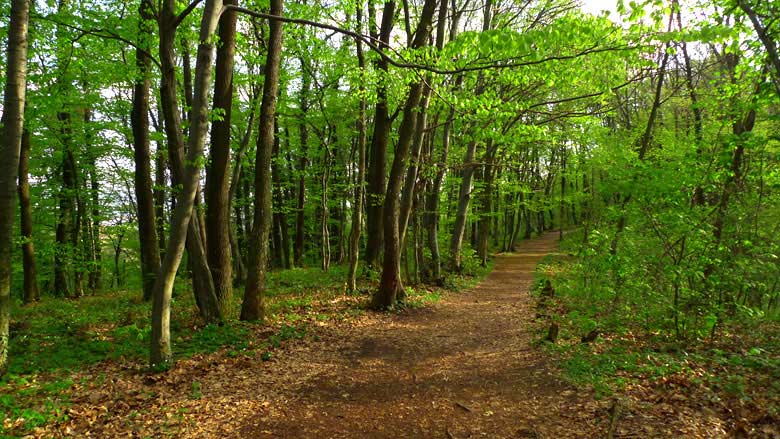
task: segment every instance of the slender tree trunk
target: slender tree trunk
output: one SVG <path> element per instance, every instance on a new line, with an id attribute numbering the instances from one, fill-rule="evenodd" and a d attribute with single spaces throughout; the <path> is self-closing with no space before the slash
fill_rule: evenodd
<path id="1" fill-rule="evenodd" d="M 135 170 L 134 175 L 140 255 L 143 291 L 143 297 L 145 301 L 151 299 L 155 280 L 160 268 L 160 256 L 158 245 L 151 167 L 150 140 L 149 133 L 150 127 L 148 114 L 150 109 L 149 98 L 150 93 L 151 59 L 148 55 L 150 45 L 142 42 L 136 50 L 136 66 L 138 73 L 133 92 L 133 101 L 131 115 L 131 123 L 133 135 L 134 159 Z M 148 1 L 142 0 L 139 9 L 140 20 L 139 31 L 141 35 L 151 33 L 149 21 L 153 18 Z M 145 37 L 140 38 L 144 41 Z"/>
<path id="2" fill-rule="evenodd" d="M 241 190 L 244 177 L 243 166 L 243 157 L 246 155 L 252 135 L 257 108 L 257 104 L 259 92 L 257 87 L 253 85 L 252 90 L 252 96 L 250 100 L 250 112 L 248 116 L 246 129 L 239 145 L 239 149 L 236 153 L 230 181 L 229 194 L 228 199 L 230 207 L 234 212 L 236 223 L 236 230 L 234 231 L 233 227 L 229 227 L 231 251 L 234 264 L 233 269 L 237 284 L 243 285 L 246 280 L 246 269 L 244 256 L 241 250 L 245 241 L 245 236 L 242 212 L 241 208 L 235 201 L 242 195 Z"/>
<path id="3" fill-rule="evenodd" d="M 383 243 L 384 200 L 386 189 L 386 171 L 387 151 L 392 122 L 389 115 L 387 100 L 387 90 L 383 80 L 377 87 L 377 101 L 375 107 L 373 134 L 371 140 L 370 153 L 367 171 L 367 195 L 366 220 L 367 238 L 365 256 L 365 261 L 369 267 L 377 267 Z M 388 49 L 393 26 L 393 19 L 395 11 L 395 1 L 385 1 L 382 16 L 382 20 L 379 33 L 372 32 L 379 41 L 379 48 Z M 388 64 L 386 60 L 380 58 L 376 63 L 376 67 L 382 75 L 386 75 L 388 71 Z M 373 13 L 370 19 L 374 22 Z"/>
<path id="4" fill-rule="evenodd" d="M 268 239 L 272 218 L 271 158 L 274 141 L 274 126 L 279 80 L 279 73 L 282 45 L 282 21 L 271 20 L 265 68 L 265 81 L 260 112 L 256 158 L 255 184 L 254 223 L 250 239 L 250 249 L 247 280 L 240 318 L 246 321 L 263 320 L 265 315 L 264 299 L 266 270 L 268 259 Z M 283 12 L 282 0 L 270 0 L 270 14 L 281 16 Z"/>
<path id="5" fill-rule="evenodd" d="M 212 122 L 210 164 L 207 175 L 205 192 L 206 210 L 206 237 L 208 263 L 212 274 L 215 292 L 222 315 L 226 315 L 232 294 L 232 269 L 230 237 L 230 203 L 229 199 L 230 181 L 230 134 L 233 94 L 233 69 L 235 49 L 237 12 L 233 10 L 227 10 L 221 15 L 219 23 L 219 46 L 217 50 L 214 89 L 214 110 L 221 109 L 221 118 Z M 225 5 L 237 4 L 239 0 L 224 0 Z"/>
<path id="6" fill-rule="evenodd" d="M 282 181 L 281 169 L 278 163 L 280 155 L 280 147 L 281 139 L 279 134 L 278 117 L 275 123 L 275 135 L 273 157 L 271 167 L 273 186 L 273 195 L 275 231 L 278 240 L 279 254 L 279 267 L 287 269 L 292 268 L 292 263 L 289 232 L 287 218 L 284 207 L 286 204 L 285 192 Z"/>
<path id="7" fill-rule="evenodd" d="M 193 116 L 189 139 L 189 146 L 181 180 L 182 186 L 173 215 L 170 238 L 159 276 L 156 280 L 153 295 L 150 363 L 154 367 L 166 367 L 172 360 L 170 329 L 171 299 L 176 272 L 180 264 L 191 223 L 190 219 L 192 215 L 198 184 L 199 173 L 198 164 L 202 157 L 207 129 L 208 115 L 207 105 L 211 82 L 213 58 L 213 39 L 222 5 L 222 0 L 206 0 L 200 28 L 192 111 Z M 161 92 L 166 120 L 166 130 L 175 136 L 169 136 L 169 143 L 177 142 L 183 134 L 177 115 L 170 114 L 177 111 L 175 87 L 170 81 L 175 81 L 175 72 L 172 60 L 175 31 L 174 24 L 176 20 L 174 0 L 165 0 L 161 11 L 160 24 L 160 51 L 163 62 L 163 88 Z M 215 316 L 218 321 L 222 316 Z"/>
<path id="8" fill-rule="evenodd" d="M 306 188 L 306 171 L 308 164 L 308 143 L 309 135 L 307 123 L 305 117 L 309 110 L 308 95 L 310 84 L 310 78 L 308 72 L 302 71 L 302 82 L 300 94 L 300 109 L 302 113 L 301 121 L 299 119 L 299 131 L 300 149 L 298 185 L 296 213 L 296 232 L 294 246 L 294 264 L 298 267 L 302 266 L 305 248 L 305 210 Z M 306 61 L 302 58 L 300 58 L 301 65 Z"/>
<path id="9" fill-rule="evenodd" d="M 487 265 L 488 252 L 489 246 L 489 238 L 491 231 L 491 226 L 493 211 L 493 180 L 495 175 L 494 162 L 497 146 L 490 140 L 488 140 L 485 154 L 483 159 L 484 163 L 482 175 L 484 186 L 480 196 L 481 200 L 481 213 L 478 220 L 478 229 L 477 254 L 483 267 Z"/>
<path id="10" fill-rule="evenodd" d="M 12 269 L 11 258 L 13 246 L 13 229 L 16 183 L 24 125 L 24 116 L 26 85 L 28 37 L 28 21 L 30 5 L 29 0 L 11 0 L 10 17 L 8 25 L 8 35 L 6 73 L 2 117 L 3 127 L 0 139 L 0 181 L 0 375 L 4 374 L 8 367 L 9 327 L 10 320 L 11 298 L 10 294 Z"/>
<path id="11" fill-rule="evenodd" d="M 357 126 L 358 135 L 357 144 L 358 159 L 352 215 L 349 245 L 349 263 L 347 285 L 349 291 L 354 292 L 356 288 L 356 276 L 359 257 L 359 243 L 362 230 L 364 189 L 365 179 L 367 131 L 366 126 L 366 104 L 364 83 L 360 80 L 358 88 L 360 98 Z M 361 73 L 365 73 L 366 62 L 362 44 L 358 39 L 356 48 L 359 68 Z M 357 31 L 361 33 L 362 23 L 362 4 L 356 8 L 357 13 L 356 17 Z"/>
<path id="12" fill-rule="evenodd" d="M 274 144 L 272 154 L 271 170 L 273 187 L 273 203 L 274 207 L 273 218 L 273 238 L 275 253 L 274 258 L 279 268 L 291 268 L 291 263 L 289 243 L 289 234 L 287 230 L 287 219 L 284 209 L 285 202 L 280 169 L 277 162 L 280 155 L 280 143 L 281 141 L 278 130 L 278 116 L 274 126 L 275 131 Z"/>
<path id="13" fill-rule="evenodd" d="M 320 204 L 321 216 L 321 269 L 326 272 L 329 270 L 331 255 L 329 220 L 330 214 L 328 204 L 328 190 L 330 174 L 330 154 L 328 146 L 325 147 L 323 162 L 323 172 L 321 178 L 321 200 Z"/>
<path id="14" fill-rule="evenodd" d="M 90 265 L 89 278 L 89 288 L 94 292 L 102 290 L 102 253 L 101 230 L 100 191 L 100 185 L 98 177 L 96 159 L 95 155 L 90 155 L 90 162 L 88 166 L 88 171 L 90 182 L 91 208 L 91 225 L 90 229 L 91 233 L 91 242 L 92 260 Z"/>
<path id="15" fill-rule="evenodd" d="M 462 272 L 462 249 L 472 188 L 472 181 L 475 168 L 474 162 L 477 145 L 475 141 L 470 141 L 468 145 L 464 161 L 464 167 L 462 171 L 462 178 L 458 196 L 457 211 L 450 244 L 450 258 L 451 270 L 457 273 Z"/>
<path id="16" fill-rule="evenodd" d="M 476 167 L 474 162 L 476 151 L 477 143 L 472 140 L 468 144 L 463 164 L 462 177 L 458 198 L 458 204 L 456 216 L 450 243 L 450 262 L 451 270 L 458 273 L 462 272 L 462 245 L 466 228 L 467 217 L 471 196 L 473 175 Z M 492 0 L 486 0 L 484 8 L 483 31 L 490 30 L 490 11 L 492 6 Z M 484 79 L 481 74 L 477 80 L 475 95 L 480 96 L 484 91 Z"/>
<path id="17" fill-rule="evenodd" d="M 160 254 L 160 260 L 164 255 L 164 251 L 166 247 L 166 240 L 165 225 L 166 221 L 165 202 L 165 191 L 163 188 L 167 185 L 166 170 L 166 161 L 161 150 L 158 150 L 155 156 L 155 188 L 153 192 L 153 196 L 155 200 L 155 208 L 156 230 L 158 241 L 158 250 Z M 161 146 L 158 143 L 158 148 Z"/>
<path id="18" fill-rule="evenodd" d="M 18 191 L 19 201 L 21 210 L 20 215 L 20 226 L 22 242 L 23 266 L 24 275 L 23 288 L 23 298 L 25 305 L 39 300 L 40 296 L 37 279 L 37 273 L 34 249 L 32 215 L 30 188 L 29 180 L 28 176 L 30 151 L 30 136 L 28 131 L 24 130 L 21 142 L 20 159 L 19 158 Z"/>
<path id="19" fill-rule="evenodd" d="M 166 194 L 164 189 L 167 185 L 166 168 L 167 170 L 167 153 L 164 147 L 164 142 L 158 140 L 156 143 L 157 149 L 155 153 L 155 186 L 153 191 L 153 195 L 155 202 L 155 209 L 156 229 L 160 258 L 162 261 L 166 247 L 166 236 L 165 225 L 167 221 L 165 209 Z M 162 111 L 158 103 L 157 108 L 158 115 L 157 119 L 161 124 L 163 120 Z M 155 126 L 156 130 L 162 132 L 159 126 Z"/>
<path id="20" fill-rule="evenodd" d="M 430 88 L 426 86 L 423 91 L 417 111 L 415 126 L 415 132 L 411 150 L 410 162 L 407 167 L 407 171 L 403 191 L 401 196 L 399 232 L 402 246 L 403 246 L 406 234 L 407 227 L 414 202 L 417 183 L 418 172 L 422 149 L 424 133 L 427 121 L 427 114 L 428 100 L 430 93 Z"/>
<path id="21" fill-rule="evenodd" d="M 62 139 L 65 149 L 60 167 L 62 179 L 62 187 L 59 194 L 59 214 L 55 237 L 56 242 L 55 255 L 54 292 L 56 296 L 71 297 L 73 293 L 68 279 L 71 274 L 75 249 L 73 245 L 75 230 L 75 174 L 75 160 L 71 148 L 70 114 L 66 112 L 60 112 L 57 117 L 62 125 Z"/>
<path id="22" fill-rule="evenodd" d="M 191 119 L 189 145 L 185 159 L 184 137 L 178 104 L 176 85 L 174 46 L 176 35 L 174 5 L 170 5 L 165 1 L 160 22 L 160 57 L 162 68 L 160 96 L 168 144 L 172 186 L 178 188 L 185 188 L 188 169 L 193 168 L 196 174 L 193 207 L 198 205 L 199 183 L 199 164 L 190 160 L 193 141 L 201 142 L 192 136 L 194 127 L 207 131 L 207 120 L 196 120 L 195 115 Z M 200 215 L 194 209 L 188 216 L 189 223 L 186 229 L 186 248 L 188 252 L 188 261 L 192 270 L 192 287 L 202 319 L 208 323 L 216 323 L 222 319 L 205 253 L 204 235 Z M 190 195 L 183 189 L 179 192 L 173 214 L 180 204 L 178 198 L 183 196 L 185 200 Z M 198 103 L 204 107 L 196 110 L 206 112 L 207 103 Z M 195 107 L 191 107 L 189 114 L 196 114 Z M 175 244 L 168 242 L 168 249 L 175 248 Z M 198 144 L 201 151 L 195 153 L 201 155 L 203 144 Z M 175 218 L 171 218 L 171 229 L 175 223 Z M 199 53 L 203 50 L 202 42 L 198 49 Z M 196 81 L 203 79 L 196 76 Z M 207 76 L 211 76 L 210 69 Z"/>

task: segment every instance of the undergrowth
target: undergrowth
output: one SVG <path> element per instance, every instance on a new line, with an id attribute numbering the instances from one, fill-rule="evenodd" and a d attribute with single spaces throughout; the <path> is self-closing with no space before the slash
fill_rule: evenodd
<path id="1" fill-rule="evenodd" d="M 660 401 L 672 398 L 684 401 L 695 398 L 703 403 L 727 407 L 736 404 L 747 405 L 767 419 L 780 419 L 780 324 L 774 317 L 756 318 L 746 310 L 737 308 L 730 314 L 722 314 L 715 329 L 702 317 L 698 321 L 688 316 L 686 332 L 681 337 L 672 329 L 671 318 L 662 314 L 670 311 L 662 307 L 642 306 L 641 301 L 632 302 L 632 298 L 599 295 L 599 284 L 583 282 L 583 260 L 569 255 L 564 244 L 564 253 L 546 257 L 538 267 L 533 293 L 539 295 L 545 281 L 550 280 L 555 292 L 554 312 L 543 317 L 538 327 L 540 340 L 545 337 L 549 322 L 554 321 L 560 326 L 556 343 L 544 343 L 548 352 L 556 359 L 567 379 L 577 386 L 590 386 L 598 398 L 644 390 L 656 393 Z M 581 340 L 593 330 L 599 335 L 589 343 Z"/>

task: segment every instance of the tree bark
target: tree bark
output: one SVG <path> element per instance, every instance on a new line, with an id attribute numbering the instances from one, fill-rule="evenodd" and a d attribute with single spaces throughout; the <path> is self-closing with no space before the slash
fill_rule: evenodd
<path id="1" fill-rule="evenodd" d="M 349 291 L 354 292 L 356 288 L 356 276 L 359 257 L 359 243 L 362 230 L 364 189 L 367 135 L 366 124 L 366 110 L 365 87 L 362 81 L 358 84 L 358 91 L 360 98 L 358 118 L 356 123 L 358 132 L 357 147 L 358 158 L 357 167 L 357 175 L 355 183 L 354 204 L 352 211 L 351 228 L 349 242 L 349 263 L 347 285 Z M 366 63 L 362 44 L 358 39 L 356 46 L 358 64 L 361 74 L 365 72 Z M 356 11 L 356 22 L 359 33 L 362 27 L 362 6 L 357 6 Z"/>
<path id="2" fill-rule="evenodd" d="M 389 116 L 387 101 L 387 89 L 382 80 L 377 87 L 377 102 L 375 106 L 374 123 L 367 173 L 367 197 L 366 218 L 367 238 L 365 254 L 365 260 L 369 267 L 377 267 L 383 243 L 383 207 L 386 188 L 386 172 L 387 150 L 392 121 Z M 393 19 L 395 11 L 395 1 L 385 1 L 380 29 L 377 35 L 380 49 L 388 49 L 393 26 Z M 382 75 L 388 73 L 388 64 L 386 60 L 380 58 L 375 65 Z M 370 20 L 374 21 L 373 15 Z"/>
<path id="3" fill-rule="evenodd" d="M 483 179 L 484 187 L 481 196 L 482 201 L 481 206 L 481 212 L 478 224 L 479 231 L 478 236 L 477 254 L 483 267 L 487 265 L 488 252 L 489 246 L 489 238 L 491 231 L 491 225 L 493 210 L 493 183 L 495 174 L 494 163 L 497 146 L 490 140 L 488 140 L 486 151 L 484 155 Z"/>
<path id="4" fill-rule="evenodd" d="M 301 88 L 300 95 L 300 105 L 301 117 L 299 121 L 299 134 L 300 148 L 298 184 L 296 214 L 296 221 L 294 249 L 294 265 L 298 267 L 302 267 L 305 248 L 305 210 L 306 188 L 306 171 L 308 164 L 308 141 L 309 135 L 307 123 L 305 119 L 309 109 L 308 96 L 310 84 L 310 78 L 308 73 L 302 70 Z M 305 61 L 302 57 L 299 60 L 303 67 Z"/>
<path id="5" fill-rule="evenodd" d="M 442 187 L 446 173 L 446 165 L 449 152 L 449 148 L 452 125 L 454 118 L 455 111 L 452 107 L 448 114 L 442 130 L 441 155 L 436 166 L 436 172 L 429 192 L 425 200 L 425 212 L 423 218 L 423 226 L 427 232 L 427 245 L 431 254 L 431 261 L 430 276 L 435 283 L 442 283 L 441 270 L 441 260 L 438 241 L 439 217 L 439 207 Z M 442 0 L 439 10 L 437 26 L 436 46 L 439 51 L 443 48 L 446 31 L 448 4 L 447 0 Z M 456 80 L 455 88 L 462 81 L 462 76 Z M 433 160 L 433 152 L 431 152 L 431 160 Z M 456 35 L 450 34 L 451 39 Z"/>
<path id="6" fill-rule="evenodd" d="M 212 122 L 211 139 L 211 159 L 207 174 L 205 191 L 206 213 L 206 239 L 208 264 L 212 274 L 215 292 L 222 315 L 226 315 L 232 294 L 232 276 L 230 231 L 230 135 L 233 93 L 233 70 L 235 50 L 237 11 L 228 9 L 221 15 L 219 23 L 219 46 L 217 50 L 213 105 L 214 109 L 222 109 L 221 118 Z M 224 0 L 225 5 L 238 4 L 238 0 Z"/>
<path id="7" fill-rule="evenodd" d="M 243 285 L 246 280 L 246 269 L 244 256 L 241 250 L 245 241 L 245 234 L 243 230 L 242 209 L 236 202 L 241 192 L 243 175 L 243 158 L 246 154 L 253 131 L 254 122 L 256 115 L 258 97 L 259 93 L 253 84 L 252 91 L 252 96 L 250 100 L 250 112 L 247 121 L 247 126 L 239 145 L 239 149 L 235 157 L 230 183 L 228 201 L 229 199 L 230 207 L 235 212 L 236 226 L 236 233 L 232 227 L 229 229 L 234 267 L 235 278 L 236 283 Z"/>
<path id="8" fill-rule="evenodd" d="M 403 247 L 410 216 L 415 199 L 415 195 L 418 176 L 419 165 L 422 149 L 424 133 L 427 121 L 427 114 L 428 100 L 431 92 L 429 87 L 425 86 L 422 94 L 416 116 L 414 140 L 412 144 L 410 162 L 407 167 L 407 171 L 401 201 L 399 230 L 401 242 L 401 246 Z M 426 81 L 430 84 L 430 78 Z"/>
<path id="9" fill-rule="evenodd" d="M 206 0 L 200 27 L 192 111 L 193 116 L 189 139 L 189 146 L 182 179 L 182 186 L 173 215 L 171 226 L 171 232 L 165 257 L 153 291 L 150 363 L 154 367 L 165 367 L 172 362 L 172 354 L 170 336 L 170 321 L 171 301 L 174 279 L 182 257 L 192 214 L 198 185 L 199 173 L 198 163 L 202 157 L 208 121 L 208 110 L 207 105 L 212 75 L 211 68 L 213 61 L 213 39 L 222 5 L 222 0 Z M 165 0 L 161 13 L 160 22 L 161 26 L 160 45 L 161 58 L 165 59 L 163 81 L 165 91 L 161 92 L 166 119 L 166 129 L 170 133 L 175 132 L 176 136 L 169 137 L 169 142 L 174 142 L 182 136 L 181 125 L 175 123 L 179 115 L 172 118 L 170 113 L 176 110 L 175 85 L 168 82 L 175 79 L 175 71 L 172 62 L 175 15 L 174 10 L 175 0 Z"/>
<path id="10" fill-rule="evenodd" d="M 100 196 L 99 192 L 100 188 L 95 155 L 91 155 L 88 172 L 90 181 L 91 209 L 91 225 L 90 229 L 91 233 L 91 242 L 92 260 L 90 265 L 89 278 L 89 288 L 94 292 L 102 290 L 102 257 Z"/>
<path id="11" fill-rule="evenodd" d="M 464 161 L 464 167 L 462 171 L 462 178 L 458 198 L 457 211 L 450 244 L 450 266 L 452 271 L 459 273 L 462 271 L 462 248 L 464 236 L 466 228 L 467 216 L 470 202 L 472 187 L 472 180 L 475 169 L 474 158 L 475 160 L 477 142 L 471 140 L 468 145 Z"/>
<path id="12" fill-rule="evenodd" d="M 165 209 L 166 196 L 165 189 L 167 182 L 166 170 L 167 170 L 168 157 L 164 147 L 164 142 L 157 140 L 156 144 L 155 161 L 155 186 L 153 190 L 153 194 L 155 205 L 156 231 L 158 239 L 158 245 L 161 261 L 163 257 L 166 247 L 166 240 L 165 225 L 167 221 Z M 163 118 L 161 105 L 157 104 L 157 119 L 151 118 L 155 124 L 155 130 L 164 134 L 164 130 L 160 128 L 159 124 L 163 123 Z"/>
<path id="13" fill-rule="evenodd" d="M 330 238 L 329 219 L 330 215 L 328 203 L 328 189 L 329 185 L 331 160 L 330 153 L 327 144 L 324 149 L 323 166 L 323 172 L 321 176 L 321 198 L 320 202 L 321 218 L 321 268 L 325 273 L 329 270 L 331 255 Z"/>
<path id="14" fill-rule="evenodd" d="M 40 296 L 37 278 L 37 273 L 34 249 L 32 215 L 30 188 L 28 172 L 29 168 L 30 148 L 30 136 L 28 131 L 24 130 L 21 142 L 18 179 L 18 192 L 20 207 L 20 228 L 22 241 L 23 267 L 24 274 L 23 287 L 23 298 L 25 305 L 39 300 Z"/>
<path id="15" fill-rule="evenodd" d="M 151 169 L 149 110 L 150 78 L 151 59 L 148 55 L 149 45 L 141 42 L 136 51 L 136 67 L 138 71 L 138 77 L 134 83 L 131 123 L 133 135 L 134 159 L 135 170 L 134 175 L 141 268 L 143 292 L 143 301 L 151 300 L 155 279 L 160 268 L 160 256 L 158 243 Z M 141 0 L 139 11 L 140 18 L 139 31 L 141 35 L 150 33 L 150 21 L 153 17 L 148 0 Z M 141 40 L 146 41 L 142 36 Z"/>
<path id="16" fill-rule="evenodd" d="M 250 239 L 250 249 L 247 282 L 241 310 L 240 319 L 246 321 L 264 320 L 265 308 L 264 304 L 266 269 L 268 261 L 268 240 L 272 218 L 271 158 L 274 141 L 274 123 L 275 119 L 282 45 L 282 21 L 271 20 L 265 68 L 265 80 L 260 112 L 256 153 L 255 186 L 254 223 Z M 270 0 L 270 14 L 280 16 L 283 12 L 282 0 Z"/>
<path id="17" fill-rule="evenodd" d="M 13 244 L 13 230 L 16 184 L 24 122 L 26 84 L 28 37 L 28 21 L 30 5 L 29 0 L 11 0 L 11 6 L 8 33 L 6 76 L 3 105 L 3 126 L 0 144 L 0 186 L 0 375 L 4 374 L 8 367 L 8 352 L 11 299 L 10 295 L 12 266 L 11 259 Z"/>
<path id="18" fill-rule="evenodd" d="M 423 93 L 424 84 L 421 80 L 412 84 L 403 111 L 403 117 L 399 130 L 399 138 L 392 164 L 383 208 L 384 216 L 383 228 L 384 232 L 384 255 L 382 272 L 379 288 L 373 296 L 372 307 L 376 309 L 387 309 L 394 305 L 404 295 L 400 267 L 401 234 L 400 225 L 400 198 L 403 180 L 416 127 L 417 119 L 416 113 Z M 419 22 L 412 45 L 413 48 L 421 48 L 427 44 L 433 15 L 437 4 L 437 0 L 426 0 L 423 6 Z"/>

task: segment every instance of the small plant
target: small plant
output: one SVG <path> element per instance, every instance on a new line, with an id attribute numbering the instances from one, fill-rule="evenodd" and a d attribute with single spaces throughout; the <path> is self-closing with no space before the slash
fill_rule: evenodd
<path id="1" fill-rule="evenodd" d="M 201 383 L 196 380 L 191 383 L 190 399 L 196 400 L 200 399 L 204 396 L 203 395 L 201 388 Z"/>

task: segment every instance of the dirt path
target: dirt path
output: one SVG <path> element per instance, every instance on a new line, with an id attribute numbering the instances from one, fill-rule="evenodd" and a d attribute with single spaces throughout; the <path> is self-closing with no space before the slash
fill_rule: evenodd
<path id="1" fill-rule="evenodd" d="M 242 425 L 235 433 L 241 437 L 318 438 L 447 438 L 585 437 L 597 432 L 596 426 L 583 421 L 575 391 L 562 383 L 544 362 L 543 354 L 532 346 L 531 321 L 534 315 L 532 299 L 529 294 L 535 267 L 542 257 L 557 248 L 556 234 L 548 234 L 540 239 L 524 242 L 517 254 L 497 255 L 495 269 L 475 290 L 449 296 L 431 308 L 394 315 L 373 317 L 363 326 L 337 329 L 314 348 L 322 350 L 309 358 L 300 357 L 306 350 L 286 357 L 283 367 L 303 368 L 295 374 L 312 373 L 296 385 L 282 384 L 284 392 L 268 394 L 258 385 L 258 395 L 266 404 L 261 411 L 239 420 Z"/>
<path id="2" fill-rule="evenodd" d="M 548 234 L 539 239 L 524 242 L 516 254 L 497 255 L 495 269 L 475 290 L 449 295 L 431 307 L 391 314 L 370 313 L 343 323 L 328 322 L 310 330 L 304 339 L 288 344 L 268 362 L 258 357 L 230 358 L 223 353 L 181 360 L 167 374 L 145 375 L 130 370 L 99 384 L 92 382 L 101 377 L 99 369 L 81 378 L 66 422 L 55 427 L 55 436 L 79 437 L 272 438 L 550 438 L 605 437 L 607 417 L 603 402 L 595 403 L 588 392 L 577 391 L 561 382 L 555 369 L 545 362 L 545 354 L 533 345 L 533 299 L 529 294 L 535 267 L 542 257 L 557 248 L 556 234 Z M 50 437 L 54 432 L 49 430 L 40 436 Z"/>

